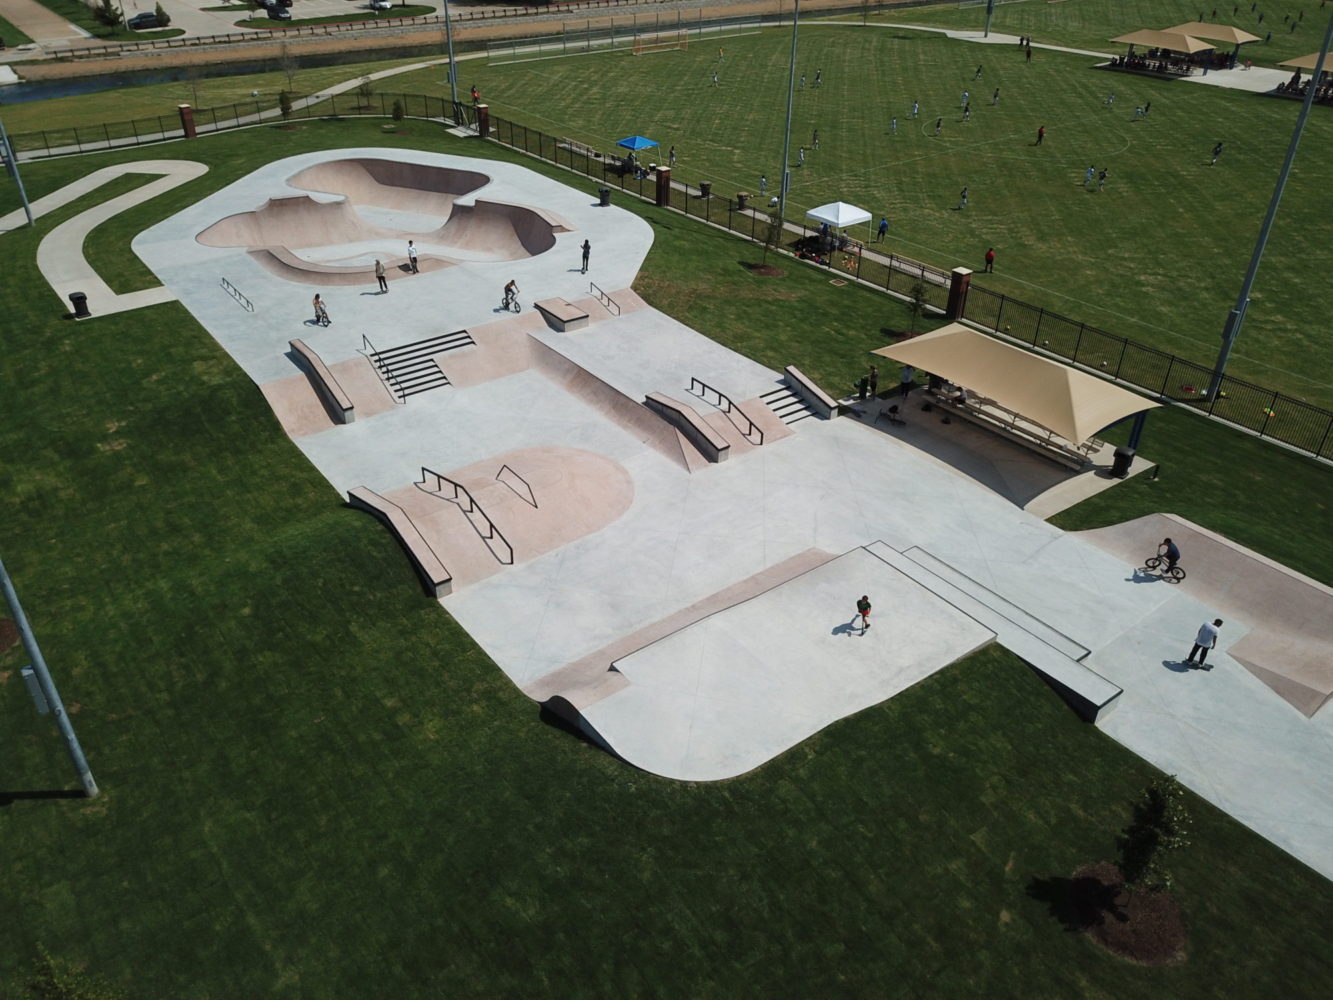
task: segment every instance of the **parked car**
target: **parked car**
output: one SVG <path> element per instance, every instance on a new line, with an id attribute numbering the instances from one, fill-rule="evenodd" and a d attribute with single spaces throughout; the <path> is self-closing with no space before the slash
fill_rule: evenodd
<path id="1" fill-rule="evenodd" d="M 392 6 L 391 0 L 369 0 L 368 6 L 372 9 L 378 11 L 389 10 Z"/>
<path id="2" fill-rule="evenodd" d="M 155 28 L 159 27 L 159 23 L 157 18 L 155 12 L 144 12 L 135 15 L 128 19 L 126 23 L 128 28 L 132 30 L 139 30 Z"/>
<path id="3" fill-rule="evenodd" d="M 283 7 L 275 4 L 267 9 L 267 15 L 269 19 L 280 21 L 289 21 L 293 18 L 290 11 Z"/>

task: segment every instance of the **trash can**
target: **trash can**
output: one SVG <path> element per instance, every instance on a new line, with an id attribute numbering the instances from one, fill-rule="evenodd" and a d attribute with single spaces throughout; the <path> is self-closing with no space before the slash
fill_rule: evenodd
<path id="1" fill-rule="evenodd" d="M 744 211 L 747 209 L 747 205 L 750 194 L 747 192 L 739 192 L 736 197 L 737 203 L 737 210 Z"/>
<path id="2" fill-rule="evenodd" d="M 74 310 L 74 318 L 79 319 L 91 317 L 87 304 L 87 294 L 80 292 L 70 293 L 68 297 Z"/>
<path id="3" fill-rule="evenodd" d="M 1114 478 L 1124 479 L 1128 476 L 1136 451 L 1128 446 L 1120 446 L 1115 449 L 1111 474 Z"/>
<path id="4" fill-rule="evenodd" d="M 700 196 L 704 198 L 710 197 L 711 193 L 711 182 L 704 181 L 700 183 Z"/>
<path id="5" fill-rule="evenodd" d="M 611 203 L 611 191 L 609 187 L 602 186 L 598 190 L 600 201 L 600 207 L 609 207 Z"/>

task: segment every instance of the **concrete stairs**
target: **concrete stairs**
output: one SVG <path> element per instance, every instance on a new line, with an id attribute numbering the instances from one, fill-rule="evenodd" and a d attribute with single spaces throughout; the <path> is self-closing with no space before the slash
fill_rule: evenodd
<path id="1" fill-rule="evenodd" d="M 449 385 L 450 381 L 435 360 L 439 354 L 475 344 L 467 330 L 460 330 L 370 354 L 370 360 L 392 391 L 401 401 L 412 395 Z"/>
<path id="2" fill-rule="evenodd" d="M 790 425 L 807 418 L 817 415 L 803 399 L 786 386 L 782 386 L 761 395 L 760 399 L 786 424 Z"/>

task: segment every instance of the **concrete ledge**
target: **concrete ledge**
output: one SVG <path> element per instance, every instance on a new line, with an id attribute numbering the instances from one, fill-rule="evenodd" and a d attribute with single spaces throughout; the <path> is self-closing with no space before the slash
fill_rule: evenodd
<path id="1" fill-rule="evenodd" d="M 300 339 L 288 341 L 290 349 L 297 364 L 310 378 L 317 392 L 333 420 L 337 423 L 348 424 L 354 422 L 355 416 L 353 403 L 321 358 Z"/>
<path id="2" fill-rule="evenodd" d="M 370 513 L 386 525 L 399 541 L 430 596 L 437 598 L 450 594 L 452 590 L 452 577 L 402 508 L 365 487 L 357 487 L 348 492 L 348 506 Z"/>
<path id="3" fill-rule="evenodd" d="M 690 406 L 659 393 L 650 393 L 645 399 L 645 406 L 675 426 L 709 461 L 717 463 L 728 459 L 730 452 L 730 444 L 720 433 L 711 426 Z"/>
<path id="4" fill-rule="evenodd" d="M 550 327 L 558 332 L 565 332 L 583 328 L 589 325 L 589 314 L 585 311 L 562 298 L 550 298 L 533 303 Z"/>
<path id="5" fill-rule="evenodd" d="M 784 370 L 784 383 L 819 416 L 825 419 L 831 419 L 837 414 L 837 403 L 798 369 L 793 366 L 786 366 Z"/>

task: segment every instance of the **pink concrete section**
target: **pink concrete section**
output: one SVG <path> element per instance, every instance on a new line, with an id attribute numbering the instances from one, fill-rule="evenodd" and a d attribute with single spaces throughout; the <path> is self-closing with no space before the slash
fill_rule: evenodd
<path id="1" fill-rule="evenodd" d="M 666 617 L 654 622 L 544 676 L 523 690 L 529 697 L 544 702 L 558 695 L 575 708 L 581 709 L 625 686 L 624 677 L 610 669 L 614 662 L 706 617 L 749 600 L 835 558 L 835 554 L 812 548 L 773 565 Z"/>
<path id="2" fill-rule="evenodd" d="M 327 161 L 302 170 L 288 179 L 293 187 L 325 193 L 342 195 L 351 202 L 385 207 L 393 210 L 448 217 L 455 199 L 479 190 L 491 181 L 486 174 L 474 171 L 374 158 L 357 158 Z"/>
<path id="3" fill-rule="evenodd" d="M 468 510 L 466 498 L 453 499 L 453 489 L 445 483 L 437 494 L 434 481 L 428 478 L 424 488 L 413 485 L 382 494 L 402 509 L 450 571 L 456 589 L 503 570 L 511 548 L 513 564 L 527 561 L 592 533 L 619 518 L 633 502 L 634 488 L 630 474 L 614 460 L 582 449 L 551 447 L 509 451 L 461 469 L 435 471 L 465 486 L 484 516 Z M 486 538 L 488 518 L 503 540 Z"/>
<path id="4" fill-rule="evenodd" d="M 555 246 L 556 234 L 574 227 L 554 212 L 528 206 L 484 200 L 458 205 L 456 200 L 485 186 L 490 178 L 477 172 L 375 159 L 328 161 L 299 172 L 290 179 L 291 185 L 343 197 L 337 201 L 321 201 L 307 195 L 272 198 L 258 209 L 229 216 L 204 229 L 196 238 L 203 245 L 217 247 L 249 247 L 260 264 L 276 275 L 301 283 L 332 286 L 373 282 L 373 265 L 366 264 L 364 253 L 355 254 L 355 264 L 317 263 L 306 260 L 292 249 L 322 248 L 376 241 L 413 239 L 421 244 L 420 271 L 432 271 L 458 263 L 437 248 L 455 248 L 470 256 L 499 260 L 520 260 L 543 253 Z M 358 207 L 386 209 L 443 220 L 440 226 L 420 229 L 389 228 L 369 222 Z M 386 261 L 393 274 L 402 264 L 401 259 Z"/>
<path id="5" fill-rule="evenodd" d="M 1333 589 L 1291 570 L 1228 539 L 1177 516 L 1158 513 L 1111 526 L 1077 533 L 1081 538 L 1139 567 L 1164 537 L 1171 537 L 1182 550 L 1181 564 L 1189 574 L 1179 590 L 1214 608 L 1225 620 L 1229 615 L 1253 626 L 1250 632 L 1228 648 L 1227 653 L 1309 718 L 1333 696 Z"/>
<path id="6" fill-rule="evenodd" d="M 306 374 L 299 374 L 259 386 L 261 391 L 273 410 L 283 429 L 291 438 L 298 438 L 336 427 Z"/>

